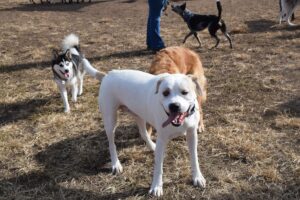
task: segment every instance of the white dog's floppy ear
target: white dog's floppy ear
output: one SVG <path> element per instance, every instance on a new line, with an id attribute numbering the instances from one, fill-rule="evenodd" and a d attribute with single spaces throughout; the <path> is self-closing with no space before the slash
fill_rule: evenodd
<path id="1" fill-rule="evenodd" d="M 199 82 L 199 78 L 195 76 L 191 75 L 188 75 L 188 76 L 193 82 L 195 86 L 194 89 L 195 87 L 195 91 L 198 96 L 202 96 L 203 94 L 203 92 L 201 86 Z"/>
<path id="2" fill-rule="evenodd" d="M 159 90 L 160 85 L 164 79 L 164 77 L 162 77 L 157 81 L 155 94 L 157 94 Z"/>

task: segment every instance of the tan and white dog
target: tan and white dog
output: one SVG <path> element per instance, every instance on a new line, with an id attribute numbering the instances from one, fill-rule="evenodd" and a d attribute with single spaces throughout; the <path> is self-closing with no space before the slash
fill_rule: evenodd
<path id="1" fill-rule="evenodd" d="M 183 74 L 168 74 L 152 75 L 144 72 L 132 70 L 113 70 L 104 77 L 101 84 L 98 101 L 109 143 L 109 148 L 112 164 L 112 169 L 113 173 L 120 173 L 124 170 L 118 158 L 114 138 L 114 133 L 117 122 L 117 110 L 121 107 L 126 107 L 128 111 L 132 113 L 137 123 L 140 134 L 150 149 L 155 151 L 155 162 L 153 180 L 149 193 L 160 197 L 163 193 L 163 183 L 162 179 L 163 171 L 163 162 L 164 154 L 168 141 L 181 135 L 186 135 L 186 137 L 189 148 L 192 170 L 193 185 L 204 187 L 206 182 L 200 170 L 198 159 L 197 148 L 198 141 L 197 132 L 200 117 L 198 112 L 199 106 L 197 99 L 197 95 L 201 95 L 201 89 L 199 86 L 198 81 Z M 146 126 L 147 122 L 157 130 L 157 137 L 156 144 L 152 141 L 147 133 Z"/>
<path id="2" fill-rule="evenodd" d="M 189 74 L 193 76 L 193 77 L 197 77 L 198 83 L 201 88 L 202 93 L 201 96 L 198 96 L 199 111 L 200 115 L 200 119 L 199 132 L 205 131 L 204 130 L 203 112 L 202 107 L 205 102 L 207 97 L 207 82 L 201 60 L 197 53 L 187 48 L 179 46 L 175 46 L 169 47 L 163 49 L 156 53 L 149 69 L 149 73 L 157 75 L 159 74 L 166 73 L 174 74 L 179 73 L 188 75 Z M 151 129 L 149 127 L 148 132 L 151 133 Z"/>

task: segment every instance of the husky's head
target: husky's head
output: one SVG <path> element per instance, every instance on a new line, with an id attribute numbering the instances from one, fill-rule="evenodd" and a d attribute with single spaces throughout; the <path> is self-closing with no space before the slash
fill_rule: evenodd
<path id="1" fill-rule="evenodd" d="M 185 2 L 181 4 L 173 4 L 171 5 L 172 11 L 173 11 L 181 16 L 183 16 L 183 14 L 186 8 L 186 3 Z"/>
<path id="2" fill-rule="evenodd" d="M 159 100 L 162 107 L 168 118 L 163 124 L 162 126 L 165 127 L 170 123 L 176 127 L 183 125 L 185 118 L 193 114 L 197 106 L 197 94 L 202 96 L 202 92 L 197 80 L 191 77 L 181 74 L 164 74 L 157 83 L 156 90 L 156 94 L 159 95 Z"/>
<path id="3" fill-rule="evenodd" d="M 72 78 L 74 73 L 73 68 L 72 55 L 69 49 L 66 52 L 60 53 L 56 50 L 53 51 L 52 67 L 53 71 L 60 79 L 64 80 L 68 80 Z"/>

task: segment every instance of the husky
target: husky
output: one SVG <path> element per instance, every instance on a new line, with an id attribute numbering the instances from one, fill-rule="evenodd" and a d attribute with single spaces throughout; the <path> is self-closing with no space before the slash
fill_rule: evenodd
<path id="1" fill-rule="evenodd" d="M 292 26 L 296 25 L 290 21 L 293 21 L 295 17 L 294 16 L 294 12 L 297 6 L 300 5 L 300 0 L 281 0 L 279 1 L 280 11 L 280 16 L 279 23 L 280 25 L 282 21 L 287 21 L 288 25 Z"/>
<path id="2" fill-rule="evenodd" d="M 71 34 L 66 36 L 62 42 L 62 53 L 57 50 L 53 50 L 52 69 L 54 77 L 54 81 L 55 81 L 58 87 L 63 101 L 64 107 L 64 112 L 70 112 L 70 107 L 68 101 L 67 86 L 71 86 L 72 90 L 72 101 L 75 102 L 77 101 L 77 96 L 83 94 L 83 79 L 86 72 L 100 81 L 105 75 L 105 73 L 99 71 L 93 67 L 80 51 L 79 42 L 79 38 L 75 34 Z"/>
<path id="3" fill-rule="evenodd" d="M 183 41 L 184 44 L 189 36 L 194 35 L 195 39 L 196 38 L 201 48 L 202 44 L 202 43 L 200 39 L 198 38 L 197 33 L 198 31 L 202 31 L 207 28 L 211 36 L 215 38 L 217 42 L 215 46 L 213 47 L 216 48 L 219 44 L 220 40 L 216 34 L 216 32 L 220 29 L 230 43 L 230 48 L 232 48 L 232 43 L 230 35 L 228 34 L 225 22 L 221 18 L 222 11 L 222 7 L 220 1 L 216 0 L 216 2 L 218 10 L 218 16 L 214 15 L 202 15 L 196 14 L 186 8 L 186 3 L 180 4 L 182 5 L 177 5 L 175 4 L 171 5 L 173 11 L 182 17 L 187 24 L 190 31 L 185 37 Z"/>

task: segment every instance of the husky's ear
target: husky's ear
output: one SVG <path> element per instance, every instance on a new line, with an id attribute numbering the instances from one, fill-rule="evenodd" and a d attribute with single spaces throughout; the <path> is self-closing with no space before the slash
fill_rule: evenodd
<path id="1" fill-rule="evenodd" d="M 65 57 L 69 60 L 73 59 L 72 58 L 72 56 L 70 50 L 68 49 L 65 53 Z"/>
<path id="2" fill-rule="evenodd" d="M 203 94 L 203 92 L 199 82 L 199 78 L 195 76 L 191 75 L 188 75 L 188 76 L 192 81 L 194 83 L 194 87 L 195 91 L 198 96 L 202 96 Z"/>
<path id="3" fill-rule="evenodd" d="M 59 55 L 59 51 L 56 49 L 52 49 L 53 60 L 56 60 L 57 59 Z"/>
<path id="4" fill-rule="evenodd" d="M 181 5 L 180 6 L 183 11 L 184 10 L 186 9 L 186 2 L 185 2 Z"/>
<path id="5" fill-rule="evenodd" d="M 159 90 L 160 85 L 164 79 L 164 77 L 162 77 L 157 81 L 156 85 L 156 89 L 155 94 L 157 94 Z"/>

